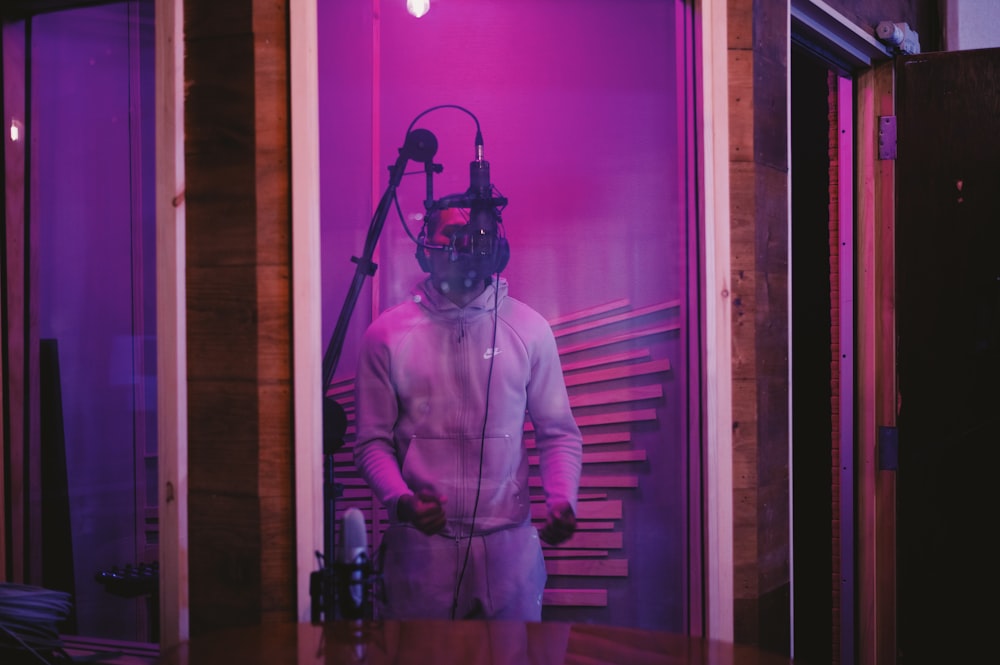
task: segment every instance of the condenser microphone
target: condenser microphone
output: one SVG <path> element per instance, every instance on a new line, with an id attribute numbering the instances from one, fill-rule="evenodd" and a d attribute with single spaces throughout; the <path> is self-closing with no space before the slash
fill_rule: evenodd
<path id="1" fill-rule="evenodd" d="M 346 510 L 342 518 L 340 546 L 337 553 L 336 571 L 337 575 L 337 592 L 341 616 L 345 619 L 358 620 L 365 618 L 370 606 L 370 600 L 368 592 L 368 578 L 370 574 L 366 527 L 363 513 L 358 508 L 352 507 Z"/>
<path id="2" fill-rule="evenodd" d="M 490 166 L 484 155 L 484 144 L 481 131 L 477 130 L 475 141 L 475 154 L 470 166 L 470 186 L 468 192 L 470 217 L 469 223 L 473 244 L 484 248 L 478 252 L 482 259 L 482 268 L 486 273 L 483 277 L 499 272 L 506 266 L 509 250 L 501 228 L 500 210 L 508 203 L 506 198 L 496 195 L 490 177 Z"/>
<path id="3" fill-rule="evenodd" d="M 477 130 L 475 141 L 475 154 L 470 166 L 469 188 L 463 193 L 443 196 L 436 200 L 429 200 L 424 203 L 428 212 L 453 208 L 469 209 L 473 212 L 487 210 L 492 212 L 498 208 L 503 208 L 507 203 L 507 198 L 497 195 L 490 179 L 490 165 L 484 156 L 484 144 L 481 131 Z M 491 217 L 496 220 L 495 213 Z"/>
<path id="4" fill-rule="evenodd" d="M 475 140 L 475 154 L 470 166 L 470 186 L 464 193 L 444 196 L 436 200 L 428 198 L 424 203 L 428 215 L 452 208 L 468 210 L 467 222 L 462 229 L 451 232 L 449 245 L 429 244 L 423 234 L 418 238 L 417 260 L 426 272 L 431 272 L 429 265 L 424 258 L 424 249 L 449 250 L 452 262 L 463 261 L 468 269 L 463 279 L 466 287 L 484 280 L 490 281 L 492 275 L 501 272 L 509 260 L 509 246 L 503 234 L 500 211 L 507 203 L 507 199 L 497 194 L 490 178 L 490 165 L 484 154 L 484 143 L 481 131 L 477 129 Z"/>
<path id="5" fill-rule="evenodd" d="M 470 182 L 469 195 L 473 200 L 480 199 L 488 199 L 492 198 L 492 186 L 490 180 L 489 162 L 484 159 L 484 144 L 481 131 L 477 130 L 475 141 L 475 148 L 474 159 L 470 164 Z"/>

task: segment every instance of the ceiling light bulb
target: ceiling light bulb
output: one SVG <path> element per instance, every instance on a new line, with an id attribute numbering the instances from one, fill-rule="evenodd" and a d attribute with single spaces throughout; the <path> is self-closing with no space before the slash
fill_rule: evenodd
<path id="1" fill-rule="evenodd" d="M 426 14 L 429 9 L 430 0 L 407 0 L 406 4 L 408 12 L 414 17 L 419 18 Z"/>

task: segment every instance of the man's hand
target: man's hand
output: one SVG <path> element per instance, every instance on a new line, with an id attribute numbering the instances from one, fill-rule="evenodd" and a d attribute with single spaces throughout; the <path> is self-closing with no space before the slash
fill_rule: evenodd
<path id="1" fill-rule="evenodd" d="M 574 512 L 569 503 L 564 501 L 555 504 L 549 512 L 544 526 L 539 532 L 540 539 L 551 545 L 558 545 L 569 539 L 574 533 L 576 529 L 576 520 Z"/>
<path id="2" fill-rule="evenodd" d="M 415 494 L 409 494 L 399 497 L 397 505 L 397 515 L 401 521 L 411 523 L 419 530 L 425 534 L 432 535 L 439 532 L 444 528 L 446 521 L 443 505 L 446 501 L 445 497 L 440 496 L 432 490 L 424 489 Z"/>

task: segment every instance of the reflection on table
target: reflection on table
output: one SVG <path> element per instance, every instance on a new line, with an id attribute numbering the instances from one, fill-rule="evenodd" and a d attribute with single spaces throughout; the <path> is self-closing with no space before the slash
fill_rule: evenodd
<path id="1" fill-rule="evenodd" d="M 789 665 L 789 658 L 748 647 L 661 632 L 597 625 L 550 622 L 484 621 L 393 621 L 359 622 L 335 621 L 322 624 L 272 624 L 228 630 L 201 636 L 162 654 L 159 665 L 214 665 L 220 663 L 262 664 L 415 665 L 620 665 Z"/>

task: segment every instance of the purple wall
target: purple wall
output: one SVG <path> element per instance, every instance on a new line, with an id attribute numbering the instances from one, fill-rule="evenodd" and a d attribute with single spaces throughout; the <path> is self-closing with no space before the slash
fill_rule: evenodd
<path id="1" fill-rule="evenodd" d="M 457 104 L 470 110 L 480 121 L 493 182 L 510 201 L 503 216 L 512 254 L 506 273 L 512 295 L 532 305 L 550 320 L 624 298 L 633 309 L 674 300 L 685 301 L 695 272 L 688 265 L 687 213 L 681 201 L 686 170 L 678 143 L 684 134 L 678 116 L 677 0 L 432 0 L 430 12 L 420 20 L 407 15 L 404 0 L 319 2 L 321 164 L 324 276 L 324 339 L 328 341 L 354 269 L 349 257 L 360 255 L 376 201 L 387 185 L 388 171 L 414 117 L 434 105 Z M 685 476 L 688 403 L 685 330 L 642 342 L 656 357 L 669 359 L 673 369 L 663 381 L 664 397 L 654 403 L 657 423 L 634 425 L 633 441 L 649 455 L 639 469 L 640 489 L 624 497 L 624 549 L 611 555 L 629 558 L 629 578 L 608 581 L 609 607 L 583 610 L 565 618 L 680 630 L 684 627 Z M 393 209 L 380 239 L 374 299 L 367 287 L 360 299 L 336 377 L 348 379 L 353 375 L 357 340 L 372 312 L 399 302 L 421 274 L 413 257 L 413 247 Z M 424 116 L 415 126 L 432 130 L 440 143 L 435 160 L 445 168 L 435 179 L 435 196 L 467 189 L 469 163 L 474 157 L 474 123 L 465 113 L 444 108 Z M 415 235 L 426 190 L 421 165 L 413 163 L 399 190 L 399 202 Z M 685 327 L 689 316 L 683 304 L 674 315 Z M 615 473 L 622 467 L 608 465 L 599 472 Z M 381 9 L 373 22 L 372 5 Z M 379 162 L 373 172 L 373 149 Z"/>

